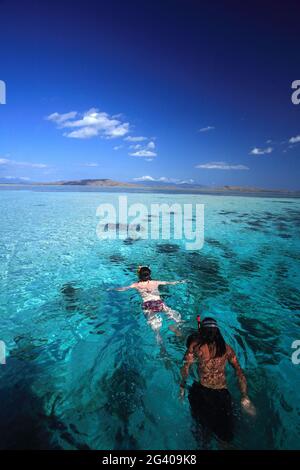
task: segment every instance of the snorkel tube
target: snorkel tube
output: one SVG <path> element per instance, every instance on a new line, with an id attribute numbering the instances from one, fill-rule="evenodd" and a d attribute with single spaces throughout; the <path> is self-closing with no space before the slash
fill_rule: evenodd
<path id="1" fill-rule="evenodd" d="M 198 328 L 198 332 L 200 330 L 201 324 L 200 326 L 201 320 L 200 315 L 197 315 L 196 319 L 197 319 Z"/>

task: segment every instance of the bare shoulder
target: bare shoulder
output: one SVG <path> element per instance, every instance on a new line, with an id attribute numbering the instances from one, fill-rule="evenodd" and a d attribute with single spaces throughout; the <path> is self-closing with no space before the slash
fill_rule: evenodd
<path id="1" fill-rule="evenodd" d="M 231 359 L 235 357 L 235 353 L 233 349 L 230 345 L 226 344 L 226 353 L 228 358 Z"/>

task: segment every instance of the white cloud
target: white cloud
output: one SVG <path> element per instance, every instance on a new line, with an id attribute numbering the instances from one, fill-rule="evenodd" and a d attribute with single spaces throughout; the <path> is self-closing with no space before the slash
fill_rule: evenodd
<path id="1" fill-rule="evenodd" d="M 298 143 L 300 142 L 300 135 L 296 135 L 298 136 L 292 137 L 289 139 L 289 143 L 293 144 Z"/>
<path id="2" fill-rule="evenodd" d="M 130 126 L 128 122 L 123 122 L 115 116 L 111 116 L 105 112 L 100 112 L 97 108 L 92 108 L 82 114 L 80 114 L 74 111 L 64 114 L 54 113 L 45 118 L 55 123 L 56 123 L 58 128 L 63 129 L 75 129 L 75 130 L 64 132 L 64 136 L 69 138 L 86 139 L 98 136 L 108 139 L 124 137 L 129 131 Z M 73 119 L 78 116 L 81 119 Z"/>
<path id="3" fill-rule="evenodd" d="M 180 184 L 194 184 L 195 182 L 195 180 L 191 179 L 187 179 L 189 180 L 183 180 L 177 183 Z"/>
<path id="4" fill-rule="evenodd" d="M 9 176 L 5 176 L 2 178 L 9 180 L 16 180 L 16 179 L 24 181 L 28 181 L 31 179 L 28 177 L 23 177 Z"/>
<path id="5" fill-rule="evenodd" d="M 138 144 L 135 146 L 134 147 L 136 151 L 134 152 L 129 153 L 130 156 L 141 157 L 156 157 L 157 155 L 156 151 L 155 150 L 155 143 L 152 141 L 147 144 L 147 145 L 143 147 L 139 144 Z"/>
<path id="6" fill-rule="evenodd" d="M 155 147 L 155 143 L 152 141 L 150 141 L 147 146 L 147 148 L 152 149 L 156 148 Z"/>
<path id="7" fill-rule="evenodd" d="M 183 184 L 190 184 L 194 183 L 194 180 L 191 179 L 187 180 L 181 180 L 176 178 L 172 178 L 164 177 L 165 176 L 155 178 L 149 175 L 145 175 L 147 176 L 144 176 L 133 178 L 134 181 L 145 182 L 160 182 L 164 183 Z"/>
<path id="8" fill-rule="evenodd" d="M 72 111 L 71 112 L 63 114 L 60 114 L 56 112 L 51 114 L 45 118 L 48 120 L 59 124 L 60 124 L 69 119 L 72 119 L 76 117 L 78 112 Z"/>
<path id="9" fill-rule="evenodd" d="M 41 169 L 44 168 L 48 168 L 48 165 L 41 163 L 20 162 L 14 160 L 10 160 L 5 158 L 0 158 L 0 165 L 5 165 L 23 167 L 37 168 Z"/>
<path id="10" fill-rule="evenodd" d="M 143 176 L 134 178 L 133 180 L 136 181 L 143 181 L 160 182 L 176 182 L 179 180 L 165 177 L 164 176 L 155 178 L 149 175 L 146 176 Z"/>
<path id="11" fill-rule="evenodd" d="M 118 146 L 114 146 L 113 149 L 114 150 L 116 151 L 122 148 L 124 146 L 120 145 L 116 145 Z"/>
<path id="12" fill-rule="evenodd" d="M 250 152 L 251 155 L 261 155 L 268 154 L 272 153 L 273 149 L 272 147 L 262 148 L 260 148 L 254 147 Z"/>
<path id="13" fill-rule="evenodd" d="M 211 162 L 209 163 L 196 165 L 195 169 L 196 168 L 203 169 L 207 169 L 212 170 L 210 169 L 217 170 L 249 170 L 249 168 L 247 166 L 243 165 L 240 164 L 236 165 L 229 164 L 225 162 Z"/>
<path id="14" fill-rule="evenodd" d="M 20 163 L 15 162 L 16 165 L 27 166 L 33 168 L 40 168 L 40 169 L 44 168 L 48 168 L 48 166 L 47 164 L 39 163 L 20 162 Z"/>
<path id="15" fill-rule="evenodd" d="M 132 149 L 133 149 L 137 150 L 142 148 L 144 147 L 140 144 L 136 144 L 134 145 L 129 145 L 129 148 Z"/>
<path id="16" fill-rule="evenodd" d="M 90 162 L 92 163 L 88 163 L 84 164 L 84 166 L 89 167 L 97 167 L 100 165 L 98 163 Z"/>
<path id="17" fill-rule="evenodd" d="M 135 152 L 131 153 L 129 153 L 130 156 L 141 157 L 156 157 L 157 155 L 157 153 L 146 149 L 142 149 L 144 150 L 139 150 Z"/>
<path id="18" fill-rule="evenodd" d="M 147 137 L 141 136 L 129 136 L 131 135 L 127 136 L 124 140 L 126 141 L 133 142 L 140 142 L 148 140 Z"/>
<path id="19" fill-rule="evenodd" d="M 155 181 L 155 179 L 151 176 L 146 176 L 148 175 L 144 176 L 133 178 L 134 181 Z"/>
<path id="20" fill-rule="evenodd" d="M 171 182 L 171 179 L 166 177 L 161 177 L 157 179 L 156 180 L 156 181 L 165 182 Z"/>
<path id="21" fill-rule="evenodd" d="M 63 133 L 63 136 L 71 138 L 84 139 L 86 139 L 97 136 L 98 134 L 98 130 L 92 127 L 84 127 L 80 129 L 75 131 Z"/>
<path id="22" fill-rule="evenodd" d="M 197 131 L 200 132 L 207 132 L 215 129 L 215 127 L 213 126 L 208 126 L 201 128 Z"/>

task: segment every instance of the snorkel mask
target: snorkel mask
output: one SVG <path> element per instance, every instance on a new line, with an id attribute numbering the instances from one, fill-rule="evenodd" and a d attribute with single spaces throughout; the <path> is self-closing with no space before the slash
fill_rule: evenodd
<path id="1" fill-rule="evenodd" d="M 198 330 L 199 331 L 201 327 L 203 328 L 207 327 L 214 328 L 218 328 L 217 321 L 212 318 L 210 318 L 208 317 L 201 321 L 200 315 L 197 315 L 196 320 L 197 318 Z"/>

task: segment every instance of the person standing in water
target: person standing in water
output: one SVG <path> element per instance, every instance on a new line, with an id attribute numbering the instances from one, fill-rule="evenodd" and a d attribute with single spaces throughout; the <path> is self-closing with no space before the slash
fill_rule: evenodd
<path id="1" fill-rule="evenodd" d="M 125 291 L 129 289 L 136 289 L 140 294 L 143 300 L 142 307 L 145 314 L 148 320 L 148 323 L 154 331 L 158 331 L 162 325 L 162 318 L 160 313 L 165 313 L 173 322 L 178 323 L 182 321 L 179 313 L 166 305 L 160 297 L 159 286 L 164 285 L 173 285 L 186 282 L 186 281 L 170 281 L 151 280 L 151 271 L 149 267 L 145 266 L 139 266 L 138 271 L 139 281 L 125 287 L 116 288 L 117 291 Z M 179 334 L 178 330 L 173 325 L 169 328 L 177 334 Z"/>
<path id="2" fill-rule="evenodd" d="M 213 432 L 222 442 L 229 442 L 233 437 L 233 417 L 231 395 L 227 388 L 225 369 L 227 362 L 235 369 L 241 393 L 241 404 L 245 411 L 251 415 L 255 415 L 255 409 L 248 396 L 247 387 L 247 382 L 234 351 L 225 341 L 218 327 L 217 322 L 213 318 L 207 317 L 199 325 L 199 329 L 198 334 L 191 335 L 187 341 L 187 349 L 184 359 L 184 364 L 181 370 L 181 375 L 182 379 L 180 387 L 180 396 L 184 399 L 186 382 L 189 374 L 190 367 L 195 360 L 198 362 L 198 373 L 200 378 L 199 382 L 194 382 L 189 391 L 188 396 L 191 408 L 192 415 L 198 425 L 202 425 L 203 431 Z"/>

